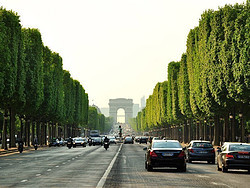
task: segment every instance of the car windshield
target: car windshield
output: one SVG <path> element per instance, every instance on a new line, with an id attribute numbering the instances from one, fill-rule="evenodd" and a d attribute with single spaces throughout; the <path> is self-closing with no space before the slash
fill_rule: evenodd
<path id="1" fill-rule="evenodd" d="M 181 148 L 181 147 L 180 143 L 176 142 L 170 142 L 167 141 L 163 142 L 153 142 L 153 148 Z"/>
<path id="2" fill-rule="evenodd" d="M 205 142 L 197 142 L 193 143 L 193 146 L 191 147 L 196 148 L 209 148 L 213 147 L 212 144 Z"/>
<path id="3" fill-rule="evenodd" d="M 229 146 L 229 151 L 249 151 L 250 153 L 250 145 L 245 145 L 233 144 Z"/>
<path id="4" fill-rule="evenodd" d="M 78 141 L 82 141 L 84 140 L 80 138 L 78 138 L 74 140 Z"/>
<path id="5" fill-rule="evenodd" d="M 132 140 L 132 138 L 131 137 L 127 137 L 124 139 L 128 140 Z"/>

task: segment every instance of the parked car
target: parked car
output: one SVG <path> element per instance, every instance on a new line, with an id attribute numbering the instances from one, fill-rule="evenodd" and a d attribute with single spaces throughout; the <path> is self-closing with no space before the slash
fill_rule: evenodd
<path id="1" fill-rule="evenodd" d="M 81 137 L 75 137 L 77 138 L 73 138 L 73 147 L 79 146 L 86 147 L 87 143 L 86 140 L 85 140 Z"/>
<path id="2" fill-rule="evenodd" d="M 142 143 L 146 143 L 146 145 L 148 141 L 148 137 L 142 136 L 144 137 L 140 137 L 139 143 L 141 144 Z"/>
<path id="3" fill-rule="evenodd" d="M 241 143 L 229 142 L 225 142 L 221 148 L 218 148 L 217 153 L 218 151 L 217 162 L 217 169 L 218 171 L 227 172 L 229 168 L 230 169 L 243 169 L 248 170 L 248 173 L 250 173 L 250 144 L 248 143 Z"/>
<path id="4" fill-rule="evenodd" d="M 92 142 L 93 146 L 97 145 L 101 145 L 102 147 L 103 143 L 102 138 L 100 137 L 92 137 L 91 140 L 92 138 Z"/>
<path id="5" fill-rule="evenodd" d="M 60 146 L 64 146 L 65 144 L 65 140 L 62 138 L 59 139 L 59 144 Z"/>
<path id="6" fill-rule="evenodd" d="M 185 172 L 186 170 L 186 155 L 184 150 L 185 150 L 177 140 L 155 140 L 149 147 L 144 148 L 144 150 L 147 150 L 145 156 L 145 167 L 148 171 L 152 171 L 154 167 L 175 167 L 180 171 Z"/>
<path id="7" fill-rule="evenodd" d="M 129 144 L 134 144 L 133 138 L 131 137 L 125 137 L 124 142 L 124 144 L 131 143 Z"/>
<path id="8" fill-rule="evenodd" d="M 49 147 L 54 146 L 60 146 L 59 139 L 53 138 L 49 143 Z"/>
<path id="9" fill-rule="evenodd" d="M 191 141 L 187 147 L 186 154 L 187 158 L 187 162 L 191 163 L 193 161 L 206 161 L 209 163 L 215 164 L 215 151 L 212 144 L 208 141 L 195 140 Z"/>

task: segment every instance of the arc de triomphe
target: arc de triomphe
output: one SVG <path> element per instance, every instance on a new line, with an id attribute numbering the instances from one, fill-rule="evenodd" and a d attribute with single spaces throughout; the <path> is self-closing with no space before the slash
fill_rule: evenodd
<path id="1" fill-rule="evenodd" d="M 118 109 L 122 108 L 123 110 L 124 108 L 125 114 L 125 123 L 128 123 L 128 120 L 133 117 L 133 101 L 132 99 L 118 98 L 116 99 L 109 99 L 109 116 L 114 118 L 114 123 L 117 123 L 117 113 Z"/>

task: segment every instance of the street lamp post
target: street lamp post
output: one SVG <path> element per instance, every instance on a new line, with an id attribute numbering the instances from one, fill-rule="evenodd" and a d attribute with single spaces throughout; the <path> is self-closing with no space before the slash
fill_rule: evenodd
<path id="1" fill-rule="evenodd" d="M 233 114 L 232 116 L 231 112 L 229 116 L 230 120 L 231 134 L 231 141 L 234 141 L 235 136 L 234 131 L 233 118 Z"/>

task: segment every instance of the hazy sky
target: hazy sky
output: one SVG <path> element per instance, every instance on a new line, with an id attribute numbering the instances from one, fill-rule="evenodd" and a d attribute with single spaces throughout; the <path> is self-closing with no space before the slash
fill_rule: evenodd
<path id="1" fill-rule="evenodd" d="M 153 89 L 157 83 L 167 80 L 167 64 L 172 61 L 179 61 L 182 55 L 186 50 L 186 41 L 189 30 L 197 26 L 201 15 L 207 9 L 218 9 L 218 6 L 246 2 L 243 0 L 129 0 L 0 0 L 0 6 L 18 13 L 23 27 L 38 28 L 41 32 L 44 45 L 48 46 L 51 50 L 60 54 L 63 59 L 63 68 L 71 73 L 72 78 L 79 80 L 89 95 L 90 104 L 94 104 L 100 107 L 108 107 L 109 99 L 122 98 L 130 98 L 134 100 L 134 103 L 140 103 L 140 98 L 145 95 L 146 99 L 153 91 Z"/>

